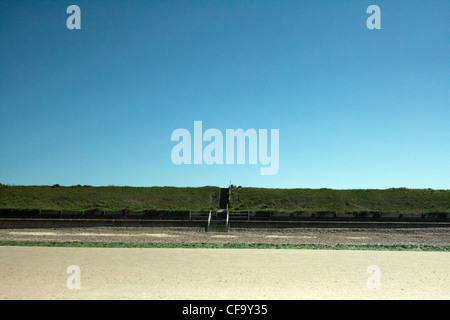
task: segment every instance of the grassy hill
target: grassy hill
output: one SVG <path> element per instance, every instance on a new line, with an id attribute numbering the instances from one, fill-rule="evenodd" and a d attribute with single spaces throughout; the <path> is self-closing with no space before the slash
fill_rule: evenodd
<path id="1" fill-rule="evenodd" d="M 154 187 L 97 187 L 83 186 L 61 187 L 39 186 L 10 186 L 0 185 L 0 208 L 17 209 L 52 209 L 85 210 L 89 209 L 112 210 L 126 209 L 138 211 L 147 209 L 164 210 L 217 210 L 219 204 L 220 188 L 211 186 L 196 188 Z M 236 210 L 264 211 L 307 212 L 325 211 L 342 212 L 361 212 L 368 211 L 406 213 L 427 213 L 431 212 L 450 213 L 450 190 L 418 189 L 410 189 L 402 188 L 379 190 L 368 189 L 352 190 L 312 189 L 270 189 L 233 187 L 231 195 L 231 209 Z"/>
<path id="2" fill-rule="evenodd" d="M 99 187 L 81 186 L 65 187 L 35 186 L 0 186 L 0 208 L 17 209 L 55 209 L 78 210 L 94 209 L 107 210 L 116 210 L 127 209 L 136 211 L 145 209 L 166 210 L 210 210 L 218 207 L 220 192 L 220 188 L 216 187 L 188 188 L 162 187 Z"/>
<path id="3" fill-rule="evenodd" d="M 398 213 L 428 213 L 433 212 L 450 213 L 450 190 L 416 189 L 397 188 L 381 190 L 367 189 L 345 190 L 321 189 L 272 189 L 250 188 L 235 188 L 232 193 L 232 200 L 231 205 L 234 209 L 251 210 L 275 210 L 291 212 L 299 211 L 308 212 L 328 211 L 337 212 L 365 212 L 370 211 Z"/>

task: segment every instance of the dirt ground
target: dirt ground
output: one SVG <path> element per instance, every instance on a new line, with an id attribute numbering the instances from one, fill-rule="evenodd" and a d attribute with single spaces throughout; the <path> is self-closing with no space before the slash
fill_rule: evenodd
<path id="1" fill-rule="evenodd" d="M 337 244 L 362 245 L 450 245 L 450 233 L 448 228 L 420 228 L 398 229 L 364 229 L 302 228 L 280 229 L 232 229 L 227 233 L 206 233 L 203 228 L 158 228 L 140 227 L 136 228 L 122 227 L 91 227 L 89 228 L 40 228 L 18 229 L 0 229 L 0 240 L 22 241 L 64 241 L 139 242 L 174 243 L 247 243 L 294 244 L 312 244 L 333 245 Z"/>
<path id="2" fill-rule="evenodd" d="M 450 299 L 450 252 L 405 252 L 321 250 L 203 249 L 135 249 L 12 247 L 0 247 L 0 299 L 224 299 L 228 300 L 247 299 Z M 206 233 L 202 228 L 156 228 L 97 227 L 91 228 L 0 229 L 0 240 L 29 241 L 74 241 L 188 243 L 258 243 L 291 244 L 416 245 L 450 245 L 449 232 L 444 228 L 405 229 L 233 229 L 227 233 Z M 80 266 L 81 289 L 68 290 L 66 283 L 70 274 L 66 273 L 67 267 L 73 265 Z M 368 286 L 368 279 L 376 274 L 371 272 L 379 271 L 379 288 L 371 282 L 372 287 Z"/>
<path id="3" fill-rule="evenodd" d="M 266 299 L 450 299 L 450 252 L 425 252 L 320 250 L 202 249 L 75 248 L 39 247 L 0 247 L 0 299 L 214 299 Z M 72 276 L 65 271 L 73 264 L 80 268 L 80 289 L 67 289 L 67 279 Z"/>

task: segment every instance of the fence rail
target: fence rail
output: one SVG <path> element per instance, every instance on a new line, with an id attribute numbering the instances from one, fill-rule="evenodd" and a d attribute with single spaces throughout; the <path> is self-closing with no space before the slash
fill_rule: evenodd
<path id="1" fill-rule="evenodd" d="M 450 213 L 432 213 L 390 214 L 375 212 L 362 212 L 344 213 L 322 212 L 309 213 L 303 212 L 292 213 L 263 211 L 259 212 L 233 212 L 229 210 L 219 213 L 211 211 L 162 211 L 146 210 L 133 212 L 125 210 L 111 211 L 88 210 L 84 211 L 70 210 L 42 210 L 36 209 L 32 210 L 0 209 L 0 228 L 8 228 L 32 226 L 36 227 L 45 226 L 83 227 L 92 226 L 138 226 L 161 227 L 199 227 L 209 229 L 212 224 L 211 230 L 216 230 L 219 226 L 223 225 L 226 231 L 230 228 L 256 228 L 260 227 L 269 228 L 320 228 L 324 227 L 345 228 L 405 228 L 450 227 Z"/>

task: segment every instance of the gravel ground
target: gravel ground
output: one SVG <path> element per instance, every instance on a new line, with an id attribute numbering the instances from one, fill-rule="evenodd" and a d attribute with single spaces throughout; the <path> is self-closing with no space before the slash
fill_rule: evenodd
<path id="1" fill-rule="evenodd" d="M 254 243 L 277 244 L 309 244 L 332 245 L 340 244 L 353 245 L 422 245 L 445 246 L 450 245 L 450 233 L 448 228 L 369 229 L 319 228 L 257 229 L 231 229 L 228 233 L 212 232 L 205 232 L 203 228 L 157 228 L 139 227 L 135 228 L 127 227 L 91 227 L 89 228 L 37 228 L 15 229 L 0 229 L 0 240 L 7 241 L 61 241 L 114 242 L 137 243 L 215 243 L 219 244 L 230 243 Z"/>

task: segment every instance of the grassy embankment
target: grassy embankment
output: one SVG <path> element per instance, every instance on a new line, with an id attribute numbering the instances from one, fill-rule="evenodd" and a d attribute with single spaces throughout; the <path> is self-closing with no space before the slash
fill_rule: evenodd
<path id="1" fill-rule="evenodd" d="M 242 211 L 315 212 L 325 211 L 338 212 L 361 212 L 374 211 L 384 213 L 450 213 L 450 190 L 418 189 L 410 189 L 402 188 L 379 190 L 370 189 L 350 190 L 316 189 L 280 189 L 240 188 L 232 187 L 231 210 Z M 79 186 L 65 187 L 35 186 L 12 186 L 0 185 L 0 208 L 17 209 L 55 209 L 78 210 L 96 209 L 103 210 L 117 210 L 126 209 L 135 211 L 144 210 L 213 210 L 218 209 L 220 192 L 220 187 L 183 188 L 167 187 L 101 187 Z"/>

